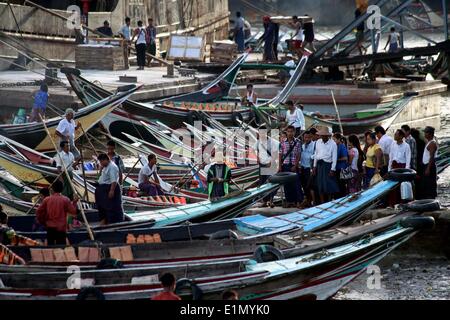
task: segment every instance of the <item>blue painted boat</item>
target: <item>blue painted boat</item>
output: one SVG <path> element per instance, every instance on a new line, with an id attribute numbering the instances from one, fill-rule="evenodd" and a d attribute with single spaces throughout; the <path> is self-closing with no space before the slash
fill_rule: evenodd
<path id="1" fill-rule="evenodd" d="M 349 242 L 345 240 L 314 251 L 287 258 L 281 257 L 275 261 L 259 263 L 251 258 L 232 261 L 175 265 L 136 266 L 122 269 L 93 269 L 80 271 L 84 279 L 93 279 L 95 289 L 106 299 L 132 299 L 149 298 L 161 291 L 161 284 L 151 276 L 171 271 L 178 279 L 176 293 L 186 299 L 192 298 L 190 290 L 182 290 L 187 286 L 193 288 L 195 283 L 195 298 L 204 300 L 221 299 L 222 292 L 226 289 L 238 289 L 241 300 L 269 300 L 306 298 L 311 299 L 326 299 L 332 296 L 341 288 L 366 270 L 368 266 L 375 264 L 392 251 L 415 235 L 418 231 L 434 226 L 434 219 L 430 217 L 405 218 L 385 230 L 378 230 L 373 235 L 354 239 Z M 31 271 L 36 267 L 32 266 L 4 266 L 0 274 L 3 285 L 0 289 L 0 299 L 13 299 L 25 300 L 34 299 L 45 300 L 76 299 L 81 289 L 67 289 L 67 271 L 61 268 L 59 270 Z"/>
<path id="2" fill-rule="evenodd" d="M 382 195 L 386 194 L 399 183 L 395 181 L 387 180 L 379 183 L 367 190 L 357 194 L 354 194 L 314 207 L 287 214 L 271 217 L 266 217 L 261 215 L 257 215 L 235 219 L 236 226 L 239 231 L 245 234 L 258 236 L 262 234 L 278 233 L 300 228 L 305 232 L 309 232 L 322 230 L 332 225 L 337 226 L 353 221 L 365 210 L 376 204 Z"/>

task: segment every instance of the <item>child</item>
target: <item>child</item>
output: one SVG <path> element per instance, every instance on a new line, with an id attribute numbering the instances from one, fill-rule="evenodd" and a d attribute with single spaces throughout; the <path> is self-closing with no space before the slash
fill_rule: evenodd
<path id="1" fill-rule="evenodd" d="M 40 87 L 40 90 L 35 93 L 34 98 L 34 102 L 32 111 L 31 122 L 37 121 L 41 121 L 41 116 L 42 118 L 45 116 L 45 112 L 47 105 L 49 96 L 48 92 L 48 88 L 47 84 L 43 83 Z"/>

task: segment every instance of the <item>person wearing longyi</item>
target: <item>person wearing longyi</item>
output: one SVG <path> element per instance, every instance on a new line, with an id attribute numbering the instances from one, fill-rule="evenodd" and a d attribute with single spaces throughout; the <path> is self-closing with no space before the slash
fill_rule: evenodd
<path id="1" fill-rule="evenodd" d="M 148 196 L 160 196 L 165 195 L 161 187 L 161 181 L 157 173 L 157 158 L 155 154 L 150 154 L 147 158 L 149 162 L 140 169 L 138 179 L 139 189 L 143 192 Z"/>
<path id="2" fill-rule="evenodd" d="M 398 168 L 411 168 L 411 150 L 409 145 L 404 141 L 405 135 L 403 130 L 400 129 L 395 132 L 394 138 L 395 142 L 393 142 L 390 148 L 388 171 Z"/>
<path id="3" fill-rule="evenodd" d="M 107 154 L 110 159 L 114 162 L 119 169 L 119 184 L 122 185 L 123 181 L 123 174 L 125 170 L 125 167 L 122 158 L 116 152 L 116 143 L 111 140 L 107 142 Z"/>
<path id="4" fill-rule="evenodd" d="M 329 200 L 337 193 L 339 192 L 339 188 L 336 179 L 337 149 L 337 145 L 331 138 L 332 134 L 328 128 L 323 128 L 317 133 L 321 138 L 316 143 L 314 157 L 314 162 L 312 174 L 315 175 L 316 185 L 320 198 L 320 202 L 323 203 Z"/>
<path id="5" fill-rule="evenodd" d="M 411 152 L 411 156 L 410 167 L 415 170 L 417 170 L 417 143 L 415 139 L 411 134 L 411 128 L 407 125 L 402 125 L 401 129 L 404 131 L 405 135 L 405 141 L 410 147 Z"/>
<path id="6" fill-rule="evenodd" d="M 229 184 L 231 180 L 231 169 L 225 164 L 225 160 L 222 151 L 216 151 L 214 157 L 214 161 L 215 163 L 210 166 L 207 172 L 208 194 L 210 200 L 218 199 L 228 195 L 229 191 Z"/>
<path id="7" fill-rule="evenodd" d="M 66 196 L 70 199 L 73 199 L 73 191 L 70 183 L 67 176 L 64 171 L 67 170 L 70 179 L 73 179 L 73 170 L 76 165 L 75 158 L 73 154 L 70 150 L 69 141 L 63 141 L 59 144 L 62 151 L 57 154 L 54 158 L 58 171 L 60 175 L 60 181 L 63 182 L 64 188 L 62 194 Z"/>
<path id="8" fill-rule="evenodd" d="M 59 123 L 56 129 L 55 133 L 59 138 L 59 144 L 63 141 L 68 141 L 70 146 L 70 150 L 73 154 L 76 160 L 80 159 L 80 154 L 79 150 L 75 146 L 75 133 L 77 129 L 81 127 L 81 122 L 75 123 L 74 118 L 74 111 L 71 107 L 65 110 L 65 117 Z"/>
<path id="9" fill-rule="evenodd" d="M 280 169 L 281 172 L 291 172 L 296 174 L 296 178 L 295 182 L 288 183 L 284 185 L 284 190 L 286 201 L 286 206 L 289 207 L 299 206 L 303 201 L 304 196 L 301 187 L 300 179 L 299 174 L 299 164 L 301 156 L 301 141 L 295 137 L 295 127 L 291 125 L 286 129 L 287 137 L 285 141 L 281 142 L 280 149 L 280 157 L 279 162 L 281 166 Z"/>
<path id="10" fill-rule="evenodd" d="M 437 177 L 436 156 L 437 156 L 439 147 L 434 135 L 435 131 L 434 127 L 427 126 L 424 130 L 424 132 L 426 143 L 421 161 L 421 169 L 419 173 L 420 181 L 419 185 L 421 185 L 419 195 L 421 199 L 435 199 L 437 196 Z"/>
<path id="11" fill-rule="evenodd" d="M 119 169 L 115 163 L 111 161 L 107 154 L 103 153 L 98 156 L 98 161 L 100 162 L 101 168 L 100 176 L 98 180 L 98 185 L 95 191 L 95 198 L 100 219 L 102 224 L 107 224 L 123 222 L 124 218 L 121 190 L 119 183 Z"/>

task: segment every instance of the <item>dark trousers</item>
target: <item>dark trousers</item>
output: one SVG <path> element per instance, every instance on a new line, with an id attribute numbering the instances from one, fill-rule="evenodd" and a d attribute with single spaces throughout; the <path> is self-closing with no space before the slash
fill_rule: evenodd
<path id="1" fill-rule="evenodd" d="M 308 197 L 310 197 L 311 189 L 312 185 L 311 184 L 311 169 L 309 168 L 302 167 L 301 170 L 300 178 L 301 186 L 303 190 L 304 195 L 305 195 Z"/>
<path id="2" fill-rule="evenodd" d="M 53 228 L 47 228 L 47 245 L 65 245 L 66 243 L 66 236 L 67 238 L 66 232 L 58 231 L 57 229 Z"/>
<path id="3" fill-rule="evenodd" d="M 137 64 L 139 67 L 143 67 L 145 66 L 146 58 L 145 60 L 146 54 L 146 44 L 144 43 L 140 44 L 138 44 L 136 45 L 137 59 Z"/>
<path id="4" fill-rule="evenodd" d="M 111 185 L 98 185 L 95 191 L 95 198 L 100 220 L 105 220 L 107 224 L 123 222 L 124 220 L 124 214 L 122 204 L 122 198 L 120 186 L 116 185 L 113 198 L 111 200 L 108 196 L 110 189 Z"/>
<path id="5" fill-rule="evenodd" d="M 261 172 L 264 167 L 263 166 L 259 166 L 259 186 L 261 186 L 265 184 L 270 176 L 268 175 L 262 175 Z M 276 192 L 272 192 L 268 194 L 268 195 L 263 198 L 263 202 L 270 202 L 272 201 L 274 196 L 275 196 Z"/>
<path id="6" fill-rule="evenodd" d="M 300 183 L 300 176 L 298 172 L 297 173 L 297 178 L 295 182 L 286 184 L 284 186 L 284 190 L 286 201 L 289 203 L 302 202 L 303 200 L 303 194 Z M 292 172 L 291 168 L 292 170 L 293 165 L 287 164 L 283 164 L 282 167 L 282 172 Z"/>
<path id="7" fill-rule="evenodd" d="M 340 178 L 340 174 L 342 169 L 336 169 L 336 177 L 338 185 L 339 191 L 337 195 L 338 198 L 343 197 L 347 195 L 347 189 L 348 191 L 347 184 L 347 180 L 344 180 Z"/>

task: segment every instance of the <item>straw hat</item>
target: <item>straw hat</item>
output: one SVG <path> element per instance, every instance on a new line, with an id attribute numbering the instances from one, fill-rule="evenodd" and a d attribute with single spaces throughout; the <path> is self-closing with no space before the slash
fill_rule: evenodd
<path id="1" fill-rule="evenodd" d="M 74 114 L 74 110 L 71 108 L 67 108 L 65 111 L 65 115 L 67 115 L 71 113 L 72 114 Z"/>
<path id="2" fill-rule="evenodd" d="M 318 130 L 317 135 L 322 136 L 331 136 L 332 134 L 328 127 L 323 127 Z"/>

